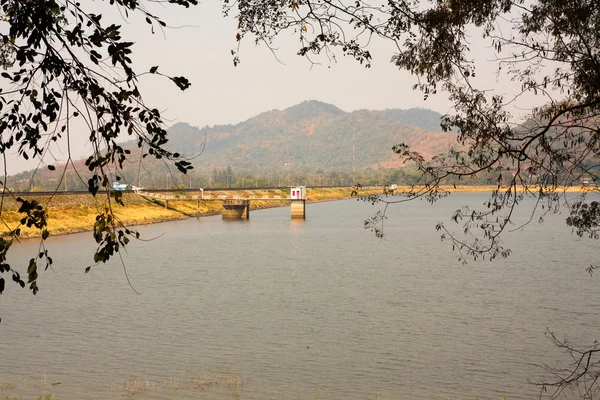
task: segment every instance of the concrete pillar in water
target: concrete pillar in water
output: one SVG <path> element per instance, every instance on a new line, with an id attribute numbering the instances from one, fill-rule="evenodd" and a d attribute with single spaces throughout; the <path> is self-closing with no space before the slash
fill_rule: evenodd
<path id="1" fill-rule="evenodd" d="M 241 200 L 237 199 L 235 200 L 223 200 L 222 205 L 222 219 L 249 219 L 250 204 L 250 200 Z"/>
<path id="2" fill-rule="evenodd" d="M 306 200 L 304 199 L 292 199 L 291 202 L 291 219 L 305 219 L 305 206 Z"/>

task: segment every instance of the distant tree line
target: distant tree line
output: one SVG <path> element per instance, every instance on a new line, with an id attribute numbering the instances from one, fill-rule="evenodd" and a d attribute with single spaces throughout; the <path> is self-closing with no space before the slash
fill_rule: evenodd
<path id="1" fill-rule="evenodd" d="M 315 187 L 365 185 L 419 185 L 423 180 L 423 176 L 416 168 L 409 166 L 399 168 L 377 169 L 368 168 L 360 171 L 325 171 L 319 168 L 313 172 L 305 171 L 265 171 L 240 170 L 227 166 L 222 168 L 196 169 L 189 173 L 183 174 L 166 169 L 139 170 L 131 169 L 123 170 L 118 180 L 129 185 L 151 189 L 215 188 L 246 188 L 304 186 Z M 30 172 L 24 172 L 8 178 L 8 187 L 17 191 L 47 191 L 56 189 L 59 179 L 38 174 L 32 177 Z M 471 185 L 498 185 L 498 174 L 483 172 L 477 175 L 466 177 L 459 181 L 448 178 L 442 184 L 452 185 L 456 184 Z M 86 177 L 72 169 L 67 169 L 58 191 L 87 190 Z M 508 183 L 513 176 L 506 172 L 502 183 Z"/>

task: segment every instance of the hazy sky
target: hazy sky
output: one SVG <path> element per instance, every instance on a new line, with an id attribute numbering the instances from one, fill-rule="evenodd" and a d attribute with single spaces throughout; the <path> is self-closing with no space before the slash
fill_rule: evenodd
<path id="1" fill-rule="evenodd" d="M 372 48 L 375 61 L 369 70 L 339 52 L 337 62 L 330 62 L 324 57 L 319 58 L 321 65 L 312 65 L 305 59 L 296 55 L 298 41 L 287 33 L 275 44 L 278 61 L 265 45 L 255 47 L 251 37 L 243 41 L 240 52 L 241 64 L 234 68 L 230 50 L 236 46 L 237 20 L 222 17 L 220 3 L 214 0 L 188 10 L 173 8 L 164 13 L 168 25 L 189 27 L 165 30 L 165 38 L 161 34 L 149 35 L 142 29 L 136 29 L 136 60 L 142 70 L 156 64 L 166 73 L 184 75 L 192 81 L 192 87 L 184 93 L 178 93 L 171 83 L 150 77 L 143 82 L 147 99 L 154 104 L 162 104 L 172 118 L 200 126 L 206 125 L 236 123 L 262 112 L 276 108 L 282 109 L 305 100 L 315 99 L 334 104 L 344 110 L 425 107 L 444 112 L 449 108 L 444 98 L 423 102 L 422 95 L 409 89 L 416 80 L 406 73 L 398 71 L 389 61 L 393 50 L 384 43 L 376 43 Z"/>
<path id="2" fill-rule="evenodd" d="M 127 29 L 136 39 L 135 58 L 140 70 L 147 70 L 154 65 L 160 65 L 160 71 L 171 74 L 183 75 L 191 80 L 193 87 L 182 93 L 170 83 L 152 76 L 142 78 L 146 99 L 153 104 L 159 104 L 171 118 L 198 126 L 237 123 L 264 111 L 286 108 L 302 101 L 314 99 L 334 104 L 344 110 L 426 107 L 444 114 L 451 110 L 445 93 L 433 96 L 424 102 L 422 93 L 411 89 L 417 78 L 389 63 L 395 49 L 390 42 L 374 39 L 369 46 L 373 59 L 372 67 L 368 69 L 338 51 L 337 60 L 331 62 L 325 57 L 315 58 L 322 63 L 314 66 L 306 59 L 296 55 L 300 43 L 291 32 L 284 33 L 274 45 L 278 60 L 265 45 L 255 46 L 251 37 L 244 38 L 240 52 L 241 64 L 234 68 L 230 50 L 236 47 L 237 22 L 233 16 L 226 18 L 222 17 L 220 1 L 212 0 L 186 10 L 180 7 L 165 7 L 158 10 L 169 25 L 183 27 L 166 29 L 164 37 L 161 33 L 150 35 L 146 23 L 132 23 Z M 497 63 L 492 62 L 495 55 L 487 42 L 481 41 L 481 31 L 473 31 L 471 40 L 472 56 L 478 67 L 478 82 L 483 83 L 485 89 L 494 89 L 503 94 L 518 89 L 519 85 L 511 82 L 505 75 L 496 76 Z"/>
<path id="3" fill-rule="evenodd" d="M 373 57 L 372 67 L 368 69 L 338 52 L 336 62 L 323 57 L 316 59 L 322 64 L 314 65 L 296 54 L 299 42 L 288 32 L 275 44 L 278 61 L 265 45 L 255 46 L 251 38 L 244 39 L 240 52 L 241 64 L 234 68 L 230 50 L 236 46 L 237 23 L 234 17 L 224 18 L 221 11 L 221 1 L 210 0 L 190 9 L 169 5 L 154 5 L 152 11 L 160 15 L 170 27 L 153 34 L 141 15 L 134 15 L 126 20 L 112 7 L 103 2 L 83 2 L 84 7 L 93 7 L 91 11 L 103 13 L 103 20 L 123 24 L 124 38 L 135 42 L 133 58 L 138 72 L 147 71 L 156 64 L 160 71 L 170 75 L 187 77 L 193 85 L 183 93 L 170 80 L 154 75 L 145 75 L 139 79 L 146 104 L 161 110 L 169 125 L 176 122 L 186 122 L 196 126 L 238 123 L 264 111 L 285 108 L 306 100 L 314 99 L 334 104 L 343 110 L 425 107 L 443 113 L 451 111 L 450 105 L 444 93 L 434 96 L 424 102 L 422 93 L 411 89 L 417 78 L 395 67 L 389 62 L 394 50 L 390 43 L 375 40 L 369 47 Z M 479 69 L 479 80 L 491 88 L 515 88 L 506 78 L 495 76 L 495 63 L 485 63 L 492 55 L 485 43 L 474 41 L 473 56 L 485 66 Z M 86 155 L 87 132 L 72 138 L 73 155 L 80 157 Z M 12 173 L 34 166 L 12 160 L 7 171 Z M 53 156 L 59 161 L 67 157 L 58 148 Z"/>

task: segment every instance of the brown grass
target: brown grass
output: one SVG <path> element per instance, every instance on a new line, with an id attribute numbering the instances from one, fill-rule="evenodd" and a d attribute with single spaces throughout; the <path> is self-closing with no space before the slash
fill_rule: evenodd
<path id="1" fill-rule="evenodd" d="M 207 370 L 198 368 L 188 369 L 187 372 L 188 378 L 179 383 L 174 377 L 169 376 L 163 384 L 153 382 L 147 378 L 140 378 L 133 375 L 129 375 L 123 378 L 120 383 L 120 390 L 126 395 L 133 395 L 145 392 L 155 392 L 165 390 L 173 391 L 186 390 L 197 390 L 204 391 L 209 389 L 224 388 L 228 390 L 232 390 L 235 396 L 235 390 L 242 387 L 246 384 L 246 380 L 230 366 L 226 366 L 212 370 Z"/>
<path id="2" fill-rule="evenodd" d="M 156 384 L 151 382 L 147 379 L 139 379 L 134 376 L 130 376 L 125 378 L 121 380 L 121 387 L 125 394 L 130 395 L 134 395 L 141 392 L 154 392 L 158 390 Z"/>
<path id="3" fill-rule="evenodd" d="M 15 388 L 15 385 L 10 383 L 0 383 L 0 390 L 10 390 Z"/>
<path id="4" fill-rule="evenodd" d="M 112 201 L 112 208 L 116 216 L 125 226 L 129 226 L 184 219 L 191 217 L 213 215 L 220 213 L 221 207 L 221 200 L 231 194 L 224 191 L 206 192 L 213 200 L 201 200 L 199 209 L 197 200 L 169 200 L 167 209 L 163 200 L 145 199 L 135 194 L 123 194 L 124 207 Z M 107 206 L 106 197 L 101 195 L 94 197 L 88 194 L 57 196 L 50 201 L 47 197 L 37 197 L 41 205 L 48 205 L 48 229 L 52 236 L 92 230 L 96 215 Z M 268 190 L 251 190 L 234 193 L 244 198 L 261 198 L 250 202 L 250 210 L 287 206 L 289 202 L 274 199 L 289 197 L 289 190 L 272 189 Z M 345 199 L 350 198 L 352 190 L 348 188 L 308 188 L 307 193 L 309 203 Z M 2 213 L 4 225 L 0 225 L 0 235 L 6 235 L 13 229 L 17 228 L 23 215 L 17 212 L 19 205 L 13 198 L 5 198 Z M 451 192 L 492 192 L 497 186 L 465 186 L 443 186 L 439 189 Z M 22 227 L 21 237 L 40 237 L 40 230 Z M 358 193 L 362 196 L 380 194 L 382 189 L 363 189 Z M 565 191 L 574 192 L 593 189 L 584 187 L 563 188 Z M 401 193 L 411 189 L 406 186 L 399 186 L 396 192 Z M 198 193 L 185 193 L 186 199 L 201 195 Z M 27 199 L 35 199 L 35 193 L 32 197 Z M 172 195 L 183 195 L 177 192 Z"/>
<path id="5" fill-rule="evenodd" d="M 163 200 L 151 199 L 146 199 L 134 194 L 124 194 L 123 199 L 125 207 L 112 202 L 111 206 L 117 218 L 126 226 L 138 225 L 182 219 L 198 216 L 214 215 L 220 213 L 221 207 L 220 199 L 227 196 L 226 190 L 217 192 L 209 192 L 214 201 L 201 201 L 199 209 L 197 201 L 169 200 L 167 209 Z M 40 204 L 48 206 L 48 229 L 52 235 L 59 235 L 92 230 L 96 215 L 108 205 L 104 196 L 76 195 L 55 196 L 51 201 L 46 197 L 38 197 L 34 195 L 27 200 L 34 199 L 38 200 Z M 19 227 L 23 215 L 17 212 L 19 205 L 13 198 L 5 198 L 2 216 L 5 224 L 0 227 L 0 235 L 6 235 L 13 229 Z M 351 189 L 313 189 L 308 191 L 309 201 L 322 201 L 346 198 L 350 197 Z M 235 193 L 242 196 L 256 198 L 261 198 L 270 196 L 284 198 L 289 196 L 289 192 L 285 190 L 251 190 L 244 193 Z M 283 206 L 290 203 L 279 200 L 267 200 L 251 201 L 251 210 Z M 40 233 L 38 229 L 21 227 L 21 237 L 39 237 Z M 200 195 L 200 193 L 187 193 L 185 197 L 189 198 Z"/>
<path id="6" fill-rule="evenodd" d="M 245 386 L 246 380 L 241 375 L 234 371 L 233 367 L 229 366 L 225 366 L 214 370 L 191 369 L 187 371 L 190 375 L 188 383 L 191 388 L 204 390 L 213 387 L 223 387 L 223 386 L 232 388 Z"/>
<path id="7" fill-rule="evenodd" d="M 176 379 L 172 377 L 168 377 L 166 383 L 168 389 L 171 390 L 175 391 L 179 389 L 180 388 L 180 384 L 176 381 Z"/>

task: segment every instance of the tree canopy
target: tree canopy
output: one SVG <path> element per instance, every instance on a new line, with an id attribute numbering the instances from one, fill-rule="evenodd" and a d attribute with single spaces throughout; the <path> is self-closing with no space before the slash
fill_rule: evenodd
<path id="1" fill-rule="evenodd" d="M 132 66 L 132 43 L 121 37 L 121 26 L 104 22 L 101 14 L 89 13 L 80 2 L 47 0 L 39 1 L 1 0 L 0 61 L 5 68 L 0 77 L 0 149 L 5 165 L 7 152 L 14 148 L 23 159 L 38 159 L 42 163 L 51 143 L 63 137 L 69 138 L 74 120 L 80 120 L 86 127 L 93 150 L 84 163 L 92 174 L 87 181 L 88 190 L 95 195 L 100 191 L 108 195 L 104 210 L 97 216 L 93 235 L 99 246 L 94 256 L 94 262 L 104 262 L 129 241 L 127 236 L 136 234 L 118 223 L 112 212 L 109 189 L 112 181 L 119 178 L 115 171 L 123 165 L 130 152 L 116 142 L 121 132 L 134 137 L 144 154 L 173 161 L 175 166 L 183 172 L 191 168 L 190 163 L 164 148 L 167 142 L 166 131 L 159 111 L 146 105 L 138 88 L 138 77 L 144 73 L 161 75 L 169 79 L 183 91 L 190 86 L 189 82 L 185 77 L 163 75 L 156 66 L 143 73 L 135 72 Z M 23 213 L 21 225 L 40 229 L 42 238 L 39 255 L 29 261 L 26 281 L 33 293 L 37 293 L 38 263 L 45 263 L 46 269 L 53 262 L 42 242 L 48 237 L 46 209 L 36 201 L 17 198 L 21 205 L 19 212 Z M 135 12 L 143 14 L 150 30 L 159 29 L 166 23 L 145 9 L 144 2 L 133 0 L 110 0 L 110 6 L 118 7 L 125 17 Z M 20 227 L 11 227 L 11 239 L 0 240 L 0 273 L 12 275 L 12 280 L 22 287 L 26 284 L 20 273 L 7 263 L 6 255 L 13 240 L 20 237 Z M 169 0 L 172 4 L 185 7 L 197 4 L 197 0 Z M 5 278 L 0 276 L 0 294 L 5 289 Z M 7 193 L 4 175 L 2 201 Z M 72 161 L 69 148 L 66 167 Z M 113 200 L 120 202 L 118 193 Z M 50 169 L 56 169 L 54 165 L 46 165 Z"/>

